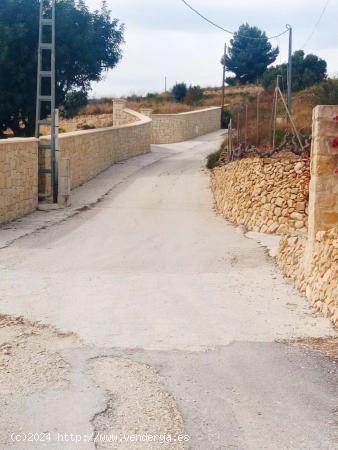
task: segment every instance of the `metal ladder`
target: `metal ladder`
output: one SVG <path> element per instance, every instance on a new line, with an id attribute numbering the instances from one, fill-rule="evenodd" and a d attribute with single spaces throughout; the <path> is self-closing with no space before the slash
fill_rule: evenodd
<path id="1" fill-rule="evenodd" d="M 39 33 L 37 81 L 36 116 L 36 124 L 35 135 L 39 142 L 39 174 L 50 174 L 52 198 L 55 204 L 58 200 L 58 170 L 57 145 L 58 115 L 55 109 L 55 0 L 40 0 Z M 51 139 L 50 144 L 41 144 L 40 139 L 40 128 L 42 125 L 51 127 L 50 132 Z M 45 152 L 50 150 L 50 168 L 42 167 L 42 161 L 45 161 Z"/>

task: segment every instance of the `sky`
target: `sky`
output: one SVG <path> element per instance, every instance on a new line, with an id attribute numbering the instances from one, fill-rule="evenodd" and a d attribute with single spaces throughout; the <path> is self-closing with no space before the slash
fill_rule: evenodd
<path id="1" fill-rule="evenodd" d="M 104 96 L 122 96 L 164 91 L 164 81 L 167 76 L 169 89 L 176 82 L 184 81 L 188 84 L 198 84 L 202 86 L 220 86 L 222 81 L 222 69 L 220 63 L 225 41 L 229 44 L 231 36 L 213 27 L 192 12 L 179 0 L 106 0 L 113 16 L 125 24 L 125 43 L 123 47 L 123 58 L 117 67 L 105 74 L 103 80 L 92 85 L 91 97 L 98 98 Z M 327 0 L 237 0 L 233 2 L 225 0 L 189 0 L 190 4 L 206 16 L 223 27 L 235 31 L 244 22 L 257 26 L 272 36 L 284 30 L 286 24 L 291 24 L 294 30 L 294 50 L 302 48 L 315 27 Z M 306 53 L 314 53 L 328 61 L 328 72 L 332 75 L 338 75 L 338 0 L 331 0 L 323 17 L 312 38 L 305 47 Z M 277 64 L 287 61 L 288 37 L 285 35 L 271 42 L 280 47 L 280 54 L 276 62 Z M 86 0 L 88 7 L 93 10 L 100 6 L 102 0 Z"/>

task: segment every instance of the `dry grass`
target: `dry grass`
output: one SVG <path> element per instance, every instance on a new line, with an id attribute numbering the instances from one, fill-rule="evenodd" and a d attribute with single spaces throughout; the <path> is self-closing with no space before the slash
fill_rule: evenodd
<path id="1" fill-rule="evenodd" d="M 322 353 L 323 354 L 328 357 L 338 360 L 338 337 L 331 337 L 329 338 L 305 338 L 290 342 L 288 341 L 285 343 L 297 346 L 299 346 L 305 349 Z"/>
<path id="2" fill-rule="evenodd" d="M 153 109 L 153 114 L 179 114 L 177 113 L 187 112 L 201 108 L 201 106 L 194 106 L 188 105 L 184 103 L 177 103 L 173 101 L 164 101 L 161 103 L 157 102 L 145 101 L 140 102 L 128 101 L 127 103 L 127 107 L 134 110 L 138 111 L 142 108 L 149 108 Z"/>
<path id="3" fill-rule="evenodd" d="M 60 126 L 59 133 L 65 133 L 72 132 L 82 130 L 111 127 L 113 126 L 113 118 L 111 113 L 109 114 L 94 114 L 90 115 L 88 114 L 84 114 L 78 115 L 73 118 L 69 119 L 64 119 L 64 118 L 60 120 Z M 50 127 L 46 126 L 41 126 L 41 135 L 50 135 Z"/>
<path id="4" fill-rule="evenodd" d="M 310 95 L 309 91 L 304 91 L 299 93 L 294 96 L 293 105 L 293 115 L 296 127 L 305 131 L 311 134 L 312 122 L 312 113 L 313 109 L 316 105 L 315 98 L 311 95 Z"/>
<path id="5" fill-rule="evenodd" d="M 174 114 L 191 111 L 206 107 L 216 106 L 220 106 L 222 102 L 222 88 L 208 88 L 204 90 L 204 98 L 199 104 L 191 105 L 184 103 L 176 103 L 169 93 L 158 94 L 151 97 L 141 97 L 133 96 L 127 99 L 127 107 L 134 110 L 138 111 L 142 108 L 152 108 L 155 114 Z M 249 100 L 258 94 L 258 92 L 262 92 L 262 88 L 258 86 L 249 85 L 244 87 L 226 87 L 225 94 L 225 103 L 231 106 L 239 104 Z M 113 107 L 113 98 L 109 97 L 91 101 L 86 107 L 81 110 L 80 115 L 94 115 L 111 114 Z"/>
<path id="6" fill-rule="evenodd" d="M 112 114 L 113 112 L 113 104 L 112 99 L 101 99 L 103 100 L 96 101 L 92 101 L 81 110 L 80 115 L 93 115 Z"/>
<path id="7" fill-rule="evenodd" d="M 225 92 L 225 103 L 227 107 L 233 114 L 234 127 L 237 127 L 237 114 L 240 110 L 241 137 L 242 141 L 246 136 L 248 142 L 265 147 L 270 145 L 272 124 L 271 120 L 272 114 L 273 91 L 267 92 L 260 86 L 252 85 L 242 86 L 226 87 Z M 183 103 L 176 103 L 171 97 L 170 93 L 154 94 L 153 96 L 143 97 L 133 96 L 127 99 L 127 107 L 134 110 L 138 111 L 142 108 L 151 108 L 155 114 L 174 114 L 191 111 L 206 107 L 216 106 L 220 106 L 222 102 L 222 89 L 218 87 L 204 89 L 204 99 L 197 105 L 190 105 Z M 310 135 L 312 124 L 312 111 L 316 103 L 315 98 L 310 90 L 294 94 L 293 101 L 293 114 L 296 127 L 306 133 Z M 101 98 L 103 99 L 91 101 L 80 113 L 80 116 L 111 115 L 113 111 L 113 98 Z M 257 101 L 258 93 L 260 98 L 260 115 L 258 140 L 257 137 Z M 248 126 L 245 132 L 245 105 L 248 105 Z M 286 114 L 279 105 L 279 116 L 286 118 Z M 285 125 L 279 123 L 278 128 L 285 129 Z"/>
<path id="8" fill-rule="evenodd" d="M 263 91 L 263 87 L 256 85 L 247 85 L 243 86 L 226 86 L 225 91 L 226 95 L 230 96 L 237 95 L 257 95 L 257 93 L 259 93 Z M 212 88 L 207 88 L 204 90 L 204 94 L 208 96 L 209 95 L 216 95 L 220 97 L 221 97 L 222 93 L 222 89 L 219 87 L 216 87 Z"/>
<path id="9" fill-rule="evenodd" d="M 229 101 L 227 97 L 230 111 L 233 113 L 233 119 L 234 127 L 237 128 L 237 122 L 239 117 L 240 127 L 240 141 L 246 141 L 251 144 L 258 145 L 263 148 L 267 148 L 271 147 L 272 132 L 273 100 L 274 95 L 273 91 L 267 92 L 262 90 L 259 97 L 259 123 L 257 131 L 257 96 L 249 95 L 237 95 Z M 312 112 L 316 104 L 315 98 L 310 91 L 303 91 L 293 95 L 293 119 L 297 128 L 304 134 L 310 135 L 312 130 Z M 278 117 L 277 130 L 280 130 L 279 137 L 288 128 L 286 112 L 280 100 L 278 106 Z M 246 120 L 246 106 L 247 104 L 248 114 L 247 126 L 245 126 Z"/>

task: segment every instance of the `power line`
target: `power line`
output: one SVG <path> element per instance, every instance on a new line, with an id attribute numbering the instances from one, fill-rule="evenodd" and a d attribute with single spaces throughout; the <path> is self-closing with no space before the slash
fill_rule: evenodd
<path id="1" fill-rule="evenodd" d="M 327 9 L 331 0 L 327 0 L 315 25 L 312 31 L 303 45 L 302 48 L 305 48 L 309 42 L 312 38 L 316 31 Z"/>
<path id="2" fill-rule="evenodd" d="M 259 38 L 251 37 L 234 32 L 222 27 L 211 20 L 209 19 L 193 7 L 185 0 L 181 0 L 187 7 L 204 20 L 213 26 L 219 29 L 220 30 L 232 35 L 236 35 L 247 39 L 256 40 L 261 40 L 264 38 Z M 275 39 L 289 32 L 289 30 L 288 29 L 275 36 L 273 36 L 267 37 L 268 40 Z"/>
<path id="3" fill-rule="evenodd" d="M 203 15 L 184 0 L 181 0 L 186 6 L 210 24 L 219 29 L 225 32 L 230 34 L 234 34 L 233 32 L 222 27 L 218 25 Z"/>

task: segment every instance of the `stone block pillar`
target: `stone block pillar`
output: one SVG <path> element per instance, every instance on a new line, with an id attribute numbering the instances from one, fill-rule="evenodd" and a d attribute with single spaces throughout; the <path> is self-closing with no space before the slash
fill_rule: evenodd
<path id="1" fill-rule="evenodd" d="M 59 188 L 58 203 L 60 206 L 67 207 L 71 206 L 71 181 L 70 160 L 68 159 L 59 159 Z"/>
<path id="2" fill-rule="evenodd" d="M 318 232 L 326 231 L 338 225 L 338 175 L 336 171 L 338 167 L 338 146 L 334 139 L 338 139 L 338 106 L 318 106 L 314 109 L 313 116 L 313 135 L 311 159 L 311 175 L 309 205 L 309 226 L 308 237 L 307 262 L 311 264 L 313 248 L 316 238 Z"/>
<path id="3" fill-rule="evenodd" d="M 121 120 L 121 119 L 123 116 L 123 111 L 126 107 L 126 100 L 122 99 L 114 99 L 113 102 L 113 123 L 114 125 L 118 125 Z"/>
<path id="4" fill-rule="evenodd" d="M 141 108 L 140 111 L 141 114 L 147 116 L 147 117 L 151 117 L 153 112 L 153 109 L 149 108 Z"/>

